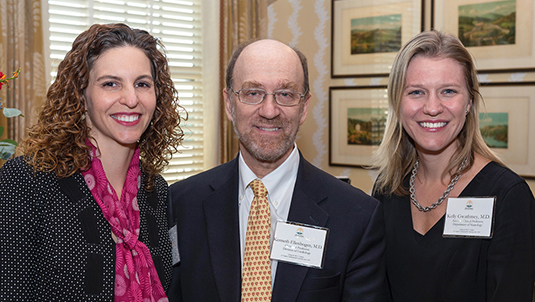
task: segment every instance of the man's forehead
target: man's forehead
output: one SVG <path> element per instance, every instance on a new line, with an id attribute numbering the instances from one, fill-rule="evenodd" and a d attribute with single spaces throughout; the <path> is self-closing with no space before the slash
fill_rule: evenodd
<path id="1" fill-rule="evenodd" d="M 251 51 L 243 52 L 238 58 L 234 70 L 234 76 L 249 74 L 262 73 L 285 74 L 286 76 L 279 81 L 295 81 L 294 76 L 303 77 L 303 69 L 298 56 L 291 48 L 291 52 L 285 51 L 278 51 L 270 52 L 260 47 L 257 52 L 255 49 L 248 49 Z M 291 80 L 287 78 L 291 76 Z"/>

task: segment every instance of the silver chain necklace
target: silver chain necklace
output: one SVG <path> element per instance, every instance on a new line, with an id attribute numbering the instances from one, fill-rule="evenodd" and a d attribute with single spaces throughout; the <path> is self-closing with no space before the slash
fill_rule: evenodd
<path id="1" fill-rule="evenodd" d="M 430 211 L 434 209 L 444 201 L 452 190 L 453 190 L 454 186 L 458 181 L 461 175 L 460 171 L 464 168 L 467 162 L 468 158 L 465 158 L 461 164 L 455 176 L 451 181 L 447 188 L 443 193 L 441 197 L 434 203 L 428 207 L 424 207 L 420 205 L 416 199 L 414 182 L 416 178 L 417 170 L 419 166 L 419 160 L 417 160 L 412 170 L 410 181 L 410 186 L 409 190 L 410 194 L 410 198 L 412 202 L 417 208 L 420 211 L 426 212 Z"/>

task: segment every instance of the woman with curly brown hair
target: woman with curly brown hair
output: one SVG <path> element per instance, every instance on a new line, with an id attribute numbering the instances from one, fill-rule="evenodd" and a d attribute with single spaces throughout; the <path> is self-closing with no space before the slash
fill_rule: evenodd
<path id="1" fill-rule="evenodd" d="M 56 80 L 51 86 L 37 123 L 30 128 L 28 138 L 20 145 L 23 155 L 7 162 L 0 170 L 0 199 L 1 285 L 2 299 L 10 301 L 166 301 L 166 292 L 171 276 L 171 246 L 166 218 L 167 184 L 159 174 L 181 142 L 183 135 L 179 125 L 182 119 L 179 112 L 178 94 L 172 82 L 162 44 L 147 32 L 120 24 L 92 25 L 75 39 L 71 49 L 59 66 Z"/>

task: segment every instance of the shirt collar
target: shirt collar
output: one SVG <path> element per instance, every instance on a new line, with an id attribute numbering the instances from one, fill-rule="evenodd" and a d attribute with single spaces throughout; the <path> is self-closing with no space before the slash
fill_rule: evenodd
<path id="1" fill-rule="evenodd" d="M 299 165 L 300 157 L 296 143 L 294 143 L 294 147 L 290 155 L 282 164 L 263 178 L 261 179 L 268 192 L 268 200 L 276 199 L 279 200 L 278 192 L 282 191 L 277 189 L 284 187 L 285 183 L 288 183 L 288 178 L 296 178 Z M 240 187 L 246 190 L 249 183 L 257 178 L 253 171 L 249 168 L 241 156 L 239 156 L 239 170 L 241 186 Z"/>

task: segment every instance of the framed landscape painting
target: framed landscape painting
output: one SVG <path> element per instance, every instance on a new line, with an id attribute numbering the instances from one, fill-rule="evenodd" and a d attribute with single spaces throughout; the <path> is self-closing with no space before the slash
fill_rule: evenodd
<path id="1" fill-rule="evenodd" d="M 502 0 L 498 1 L 488 0 L 432 0 L 432 7 L 433 11 L 432 18 L 432 25 L 434 29 L 446 31 L 457 36 L 468 49 L 475 59 L 477 69 L 481 73 L 527 71 L 535 71 L 535 40 L 533 35 L 535 26 L 534 11 L 534 0 Z"/>
<path id="2" fill-rule="evenodd" d="M 386 76 L 389 72 L 396 53 L 400 50 L 401 46 L 413 36 L 423 30 L 423 0 L 343 0 L 333 1 L 332 14 L 331 73 L 332 78 L 346 77 Z"/>
<path id="3" fill-rule="evenodd" d="M 535 119 L 532 118 L 535 114 L 535 83 L 523 83 L 521 84 L 494 84 L 485 86 L 480 89 L 484 100 L 485 105 L 480 107 L 480 129 L 484 139 L 488 146 L 492 148 L 504 162 L 507 166 L 522 176 L 535 177 Z"/>
<path id="4" fill-rule="evenodd" d="M 381 142 L 386 122 L 388 107 L 387 91 L 385 86 L 375 87 L 364 86 L 366 87 L 357 86 L 359 87 L 331 87 L 330 92 L 329 121 L 330 119 L 329 152 L 329 164 L 336 166 L 351 166 L 360 167 L 370 165 L 371 155 L 377 148 Z"/>

